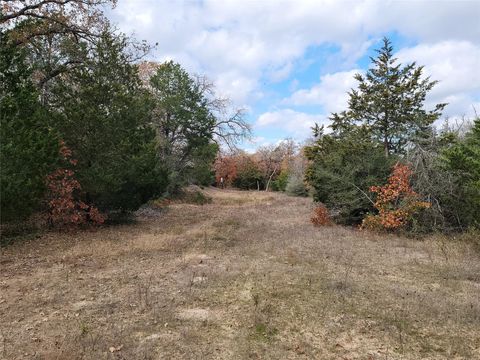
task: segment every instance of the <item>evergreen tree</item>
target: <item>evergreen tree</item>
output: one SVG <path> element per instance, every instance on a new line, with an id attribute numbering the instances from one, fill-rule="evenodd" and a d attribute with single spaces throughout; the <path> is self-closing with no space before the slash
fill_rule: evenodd
<path id="1" fill-rule="evenodd" d="M 384 37 L 381 49 L 377 50 L 378 56 L 371 59 L 373 66 L 367 71 L 366 75 L 356 74 L 355 78 L 358 82 L 358 89 L 349 91 L 348 109 L 340 113 L 333 113 L 331 117 L 333 133 L 327 135 L 323 135 L 323 128 L 316 126 L 313 130 L 317 140 L 314 144 L 306 148 L 306 156 L 311 162 L 306 174 L 307 181 L 315 190 L 314 198 L 337 211 L 339 221 L 345 223 L 359 223 L 368 212 L 374 211 L 373 204 L 374 195 L 370 191 L 371 186 L 385 183 L 392 165 L 405 153 L 409 145 L 423 139 L 430 131 L 430 126 L 440 115 L 446 104 L 437 104 L 434 110 L 426 111 L 423 106 L 427 94 L 437 82 L 422 78 L 423 67 L 412 63 L 402 67 L 393 56 L 393 47 L 388 39 Z"/>
<path id="2" fill-rule="evenodd" d="M 31 80 L 33 70 L 25 61 L 25 51 L 15 46 L 8 40 L 5 33 L 0 33 L 0 164 L 1 168 L 0 177 L 0 186 L 1 222 L 19 220 L 23 219 L 39 208 L 45 189 L 45 177 L 54 167 L 58 159 L 59 140 L 56 133 L 48 124 L 54 114 L 46 110 L 39 102 L 39 95 Z"/>
<path id="3" fill-rule="evenodd" d="M 71 71 L 59 82 L 54 90 L 57 108 L 61 109 L 63 115 L 58 127 L 66 144 L 73 152 L 73 157 L 78 159 L 76 173 L 87 202 L 97 206 L 102 210 L 134 210 L 154 195 L 162 193 L 167 185 L 165 171 L 156 157 L 154 138 L 154 132 L 149 123 L 149 113 L 151 105 L 137 75 L 137 67 L 129 61 L 126 38 L 105 32 L 101 37 L 93 50 L 88 50 L 87 59 L 82 66 Z"/>
<path id="4" fill-rule="evenodd" d="M 446 104 L 437 104 L 434 109 L 428 111 L 424 109 L 424 103 L 427 93 L 436 85 L 437 81 L 432 81 L 428 78 L 422 79 L 423 66 L 417 66 L 414 62 L 402 67 L 393 56 L 393 48 L 389 39 L 384 38 L 382 47 L 377 50 L 378 56 L 371 59 L 373 66 L 367 71 L 366 75 L 356 74 L 355 78 L 358 82 L 358 89 L 349 91 L 348 109 L 340 113 L 331 114 L 332 129 L 340 135 L 358 124 L 365 124 L 374 139 L 382 144 L 385 156 L 404 153 L 408 143 L 421 136 L 424 131 L 436 120 L 440 117 L 442 111 Z"/>
<path id="5" fill-rule="evenodd" d="M 333 134 L 323 134 L 323 129 L 317 128 L 317 139 L 315 143 L 305 148 L 305 156 L 310 162 L 306 172 L 306 180 L 314 190 L 314 199 L 323 203 L 334 211 L 337 222 L 345 224 L 359 224 L 365 215 L 373 210 L 373 196 L 370 192 L 370 187 L 385 182 L 395 159 L 393 157 L 385 158 L 382 146 L 371 139 L 368 129 L 363 126 L 353 128 L 347 133 L 340 136 Z"/>

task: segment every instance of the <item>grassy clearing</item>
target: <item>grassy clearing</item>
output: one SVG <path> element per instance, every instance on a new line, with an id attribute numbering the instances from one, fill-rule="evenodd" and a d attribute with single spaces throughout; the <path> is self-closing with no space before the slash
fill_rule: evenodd
<path id="1" fill-rule="evenodd" d="M 202 205 L 172 204 L 167 210 L 139 217 L 135 223 L 72 234 L 51 233 L 3 248 L 0 260 L 0 359 L 284 359 L 480 359 L 480 258 L 469 243 L 435 238 L 423 241 L 364 233 L 340 227 L 315 228 L 309 223 L 312 207 L 309 199 L 289 197 L 281 194 L 213 190 L 206 190 L 213 202 Z"/>

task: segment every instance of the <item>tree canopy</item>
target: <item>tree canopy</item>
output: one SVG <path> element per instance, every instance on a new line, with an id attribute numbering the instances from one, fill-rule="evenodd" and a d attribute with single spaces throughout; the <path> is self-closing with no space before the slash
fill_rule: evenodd
<path id="1" fill-rule="evenodd" d="M 436 120 L 440 117 L 442 111 L 447 104 L 437 104 L 433 110 L 425 110 L 424 105 L 427 93 L 438 83 L 423 77 L 423 67 L 412 63 L 402 66 L 393 55 L 393 47 L 389 39 L 384 38 L 382 47 L 376 51 L 378 56 L 371 59 L 372 66 L 368 69 L 365 75 L 356 74 L 355 78 L 358 82 L 357 88 L 349 91 L 348 109 L 340 113 L 333 113 L 331 117 L 333 131 L 340 136 L 356 125 L 364 125 L 376 141 L 382 143 L 385 156 L 392 154 L 404 154 L 407 145 L 418 137 Z"/>

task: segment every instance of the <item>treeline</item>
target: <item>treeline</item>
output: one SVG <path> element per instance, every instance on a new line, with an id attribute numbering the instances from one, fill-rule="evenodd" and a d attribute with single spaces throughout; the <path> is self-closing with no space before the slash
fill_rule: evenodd
<path id="1" fill-rule="evenodd" d="M 349 92 L 348 108 L 344 112 L 331 114 L 331 125 L 328 133 L 318 125 L 314 129 L 315 142 L 304 150 L 309 163 L 306 173 L 306 181 L 313 190 L 314 199 L 327 207 L 331 216 L 339 223 L 386 230 L 396 230 L 401 229 L 415 233 L 438 231 L 460 231 L 480 226 L 480 119 L 466 120 L 462 126 L 445 126 L 440 131 L 433 126 L 447 104 L 438 104 L 430 110 L 425 110 L 424 103 L 428 93 L 437 83 L 422 76 L 423 67 L 415 64 L 401 65 L 393 56 L 393 49 L 389 39 L 384 39 L 383 44 L 365 75 L 356 74 L 357 88 Z"/>
<path id="2" fill-rule="evenodd" d="M 307 164 L 301 147 L 292 140 L 287 139 L 276 145 L 272 145 L 259 147 L 255 153 L 251 154 L 241 151 L 236 151 L 226 154 L 220 153 L 214 164 L 216 185 L 222 187 L 234 187 L 245 190 L 285 191 L 290 194 L 300 196 L 307 196 L 308 192 L 304 180 L 305 169 Z"/>
<path id="3" fill-rule="evenodd" d="M 131 39 L 115 30 L 103 15 L 101 7 L 110 2 L 102 0 L 47 1 L 34 2 L 8 1 L 0 11 L 0 28 L 1 219 L 2 224 L 21 221 L 40 211 L 45 211 L 52 226 L 88 222 L 102 222 L 109 213 L 132 211 L 151 198 L 174 193 L 187 183 L 210 184 L 215 180 L 212 166 L 221 142 L 233 145 L 251 131 L 243 118 L 242 109 L 233 109 L 228 100 L 216 96 L 213 84 L 203 77 L 190 74 L 174 61 L 160 64 L 139 61 L 151 50 L 147 44 Z"/>

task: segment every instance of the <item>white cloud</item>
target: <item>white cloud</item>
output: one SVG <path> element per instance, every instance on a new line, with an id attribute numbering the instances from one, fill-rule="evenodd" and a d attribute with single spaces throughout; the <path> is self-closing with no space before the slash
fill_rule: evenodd
<path id="1" fill-rule="evenodd" d="M 302 0 L 256 1 L 220 0 L 191 1 L 187 2 L 164 0 L 120 0 L 116 9 L 109 12 L 110 18 L 126 33 L 134 32 L 137 37 L 159 45 L 153 56 L 157 59 L 171 58 L 179 62 L 190 71 L 204 73 L 217 83 L 220 93 L 230 97 L 238 104 L 252 104 L 262 96 L 264 83 L 286 80 L 310 47 L 325 44 L 334 45 L 340 49 L 339 53 L 327 55 L 325 71 L 330 72 L 314 87 L 297 91 L 291 98 L 294 104 L 319 102 L 328 112 L 341 110 L 345 105 L 345 93 L 353 84 L 350 71 L 372 43 L 388 32 L 394 32 L 420 43 L 417 47 L 401 50 L 398 55 L 405 59 L 418 60 L 418 64 L 426 64 L 433 77 L 442 81 L 432 94 L 436 100 L 456 97 L 447 111 L 455 113 L 478 96 L 478 70 L 478 48 L 480 44 L 480 4 L 479 0 L 449 1 L 434 0 L 404 1 L 367 0 L 362 1 Z"/>
<path id="2" fill-rule="evenodd" d="M 425 66 L 424 71 L 424 76 L 430 76 L 432 80 L 440 80 L 428 95 L 426 103 L 426 108 L 432 108 L 438 103 L 448 103 L 443 115 L 450 117 L 460 117 L 464 115 L 473 116 L 473 107 L 478 108 L 478 99 L 474 97 L 480 95 L 480 46 L 467 41 L 444 41 L 439 43 L 429 44 L 422 44 L 412 47 L 402 49 L 394 55 L 404 64 L 412 62 Z M 322 105 L 325 113 L 337 112 L 346 108 L 348 99 L 347 92 L 357 84 L 353 77 L 355 73 L 365 72 L 359 69 L 323 75 L 319 83 L 310 88 L 297 90 L 289 98 L 284 100 L 285 104 L 302 105 Z"/>
<path id="3" fill-rule="evenodd" d="M 256 91 L 261 77 L 275 69 L 270 80 L 277 81 L 289 73 L 289 64 L 303 55 L 307 47 L 326 43 L 339 45 L 341 50 L 340 58 L 336 58 L 337 65 L 346 64 L 351 66 L 358 57 L 362 55 L 373 38 L 381 36 L 385 31 L 395 31 L 429 41 L 439 39 L 467 39 L 480 42 L 480 28 L 478 24 L 479 7 L 477 2 L 453 2 L 417 1 L 413 12 L 411 2 L 361 1 L 257 1 L 253 2 L 208 0 L 201 2 L 182 2 L 151 0 L 121 0 L 111 15 L 112 20 L 119 23 L 120 29 L 128 33 L 135 32 L 138 37 L 158 44 L 156 57 L 168 55 L 180 61 L 192 71 L 205 72 L 216 80 L 222 78 L 225 72 L 236 71 L 240 77 L 250 79 L 241 81 L 246 87 L 238 92 L 238 87 L 225 82 L 221 89 L 241 101 L 248 101 L 248 95 Z"/>
<path id="4" fill-rule="evenodd" d="M 283 109 L 281 110 L 273 111 L 264 113 L 259 116 L 255 124 L 255 128 L 260 129 L 270 128 L 268 129 L 282 130 L 288 133 L 289 136 L 296 138 L 304 138 L 311 134 L 311 127 L 315 125 L 315 123 L 322 124 L 326 124 L 326 118 L 321 115 L 314 115 L 296 111 L 291 109 Z"/>
<path id="5" fill-rule="evenodd" d="M 414 47 L 401 49 L 396 55 L 402 63 L 416 61 L 418 64 L 425 65 L 424 72 L 426 76 L 430 76 L 432 80 L 439 80 L 439 82 L 432 90 L 426 101 L 427 107 L 432 107 L 437 103 L 445 102 L 450 104 L 446 107 L 444 114 L 451 117 L 457 117 L 463 115 L 471 115 L 473 111 L 472 107 L 478 99 L 474 98 L 475 94 L 480 95 L 480 45 L 476 45 L 468 41 L 444 41 L 433 44 L 421 44 Z"/>
<path id="6" fill-rule="evenodd" d="M 356 83 L 354 76 L 357 73 L 363 73 L 363 71 L 358 69 L 348 71 L 338 72 L 331 74 L 327 74 L 322 76 L 319 83 L 308 89 L 301 89 L 294 92 L 290 98 L 284 100 L 284 103 L 296 105 L 321 105 L 324 109 L 324 113 L 338 112 L 346 109 L 348 96 L 346 92 L 355 87 Z"/>

